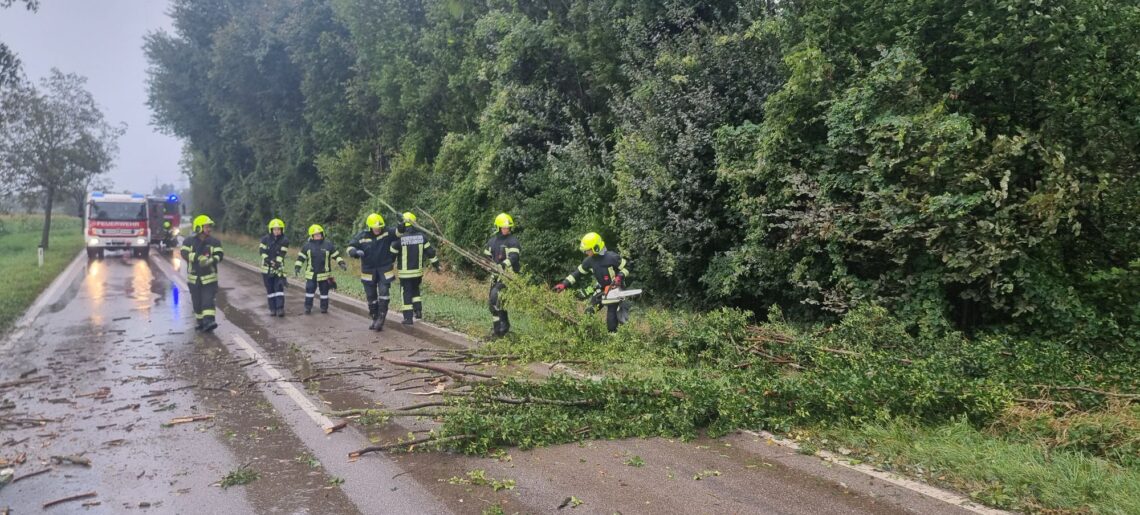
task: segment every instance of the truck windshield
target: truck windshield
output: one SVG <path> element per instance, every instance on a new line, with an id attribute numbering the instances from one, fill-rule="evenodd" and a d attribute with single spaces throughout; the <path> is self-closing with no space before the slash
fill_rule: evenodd
<path id="1" fill-rule="evenodd" d="M 91 201 L 89 205 L 88 217 L 90 220 L 111 221 L 143 221 L 147 219 L 146 204 L 141 202 L 139 203 L 123 202 Z"/>

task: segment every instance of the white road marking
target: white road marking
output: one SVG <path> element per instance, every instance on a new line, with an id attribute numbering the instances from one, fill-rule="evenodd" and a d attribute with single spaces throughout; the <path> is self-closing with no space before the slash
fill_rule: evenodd
<path id="1" fill-rule="evenodd" d="M 0 352 L 5 352 L 19 340 L 45 307 L 52 303 L 58 295 L 60 290 L 70 284 L 74 275 L 81 267 L 86 252 L 80 252 L 62 272 L 58 275 L 44 292 L 40 294 L 33 304 L 14 325 L 12 330 L 0 345 Z"/>
<path id="2" fill-rule="evenodd" d="M 232 324 L 228 324 L 224 331 L 233 332 L 232 339 L 237 345 L 250 359 L 254 359 L 257 365 L 275 384 L 281 388 L 289 399 L 322 429 L 330 428 L 335 424 L 319 410 L 316 404 L 303 393 L 266 359 L 256 347 L 247 339 L 241 336 L 242 330 Z M 171 280 L 177 283 L 181 288 L 188 289 L 186 279 L 169 267 L 168 263 L 160 259 L 156 259 L 151 261 Z M 219 320 L 224 320 L 224 316 L 219 310 L 216 316 Z"/>
<path id="3" fill-rule="evenodd" d="M 930 485 L 902 477 L 898 475 L 879 470 L 865 464 L 853 464 L 842 457 L 825 450 L 819 450 L 814 455 L 825 461 L 865 474 L 900 487 L 981 515 L 1010 515 L 1007 511 L 986 507 L 958 494 Z M 756 431 L 746 430 L 745 433 L 764 438 L 773 443 L 794 450 L 800 450 L 799 444 L 786 438 L 779 438 L 775 435 L 766 431 Z"/>
<path id="4" fill-rule="evenodd" d="M 291 382 L 285 381 L 284 375 L 269 363 L 259 351 L 248 341 L 237 334 L 233 334 L 232 339 L 251 359 L 255 359 L 257 364 L 265 374 L 269 376 L 299 408 L 304 411 L 319 427 L 326 429 L 334 425 L 330 419 L 321 413 L 317 406 Z"/>

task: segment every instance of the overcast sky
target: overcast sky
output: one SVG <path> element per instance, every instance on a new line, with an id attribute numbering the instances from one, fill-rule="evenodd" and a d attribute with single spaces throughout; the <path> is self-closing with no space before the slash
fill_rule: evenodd
<path id="1" fill-rule="evenodd" d="M 120 152 L 114 168 L 109 175 L 117 189 L 151 193 L 157 179 L 159 183 L 185 184 L 178 167 L 181 143 L 173 137 L 161 134 L 150 125 L 150 112 L 146 104 L 146 61 L 142 48 L 144 34 L 160 28 L 170 30 L 166 0 L 41 0 L 38 12 L 27 12 L 19 2 L 9 9 L 0 9 L 0 37 L 21 59 L 25 76 L 38 83 L 54 67 L 66 73 L 77 73 L 88 78 L 87 86 L 111 123 L 126 122 L 127 133 L 119 139 Z"/>

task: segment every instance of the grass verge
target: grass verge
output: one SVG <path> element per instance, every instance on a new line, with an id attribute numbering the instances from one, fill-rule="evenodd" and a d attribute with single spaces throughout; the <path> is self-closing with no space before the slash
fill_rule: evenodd
<path id="1" fill-rule="evenodd" d="M 1081 452 L 1052 447 L 1040 441 L 1019 441 L 976 428 L 963 419 L 932 427 L 903 420 L 891 420 L 854 427 L 833 427 L 817 432 L 812 440 L 852 458 L 870 462 L 881 468 L 918 478 L 924 481 L 968 493 L 971 498 L 989 505 L 1033 513 L 1140 513 L 1140 470 Z"/>
<path id="2" fill-rule="evenodd" d="M 20 316 L 35 300 L 38 296 L 71 261 L 84 246 L 81 230 L 81 224 L 79 218 L 53 215 L 50 246 L 45 253 L 44 267 L 38 267 L 37 250 L 40 240 L 43 220 L 42 216 L 9 215 L 0 217 L 0 271 L 0 291 L 6 292 L 0 298 L 0 334 L 6 333 Z"/>

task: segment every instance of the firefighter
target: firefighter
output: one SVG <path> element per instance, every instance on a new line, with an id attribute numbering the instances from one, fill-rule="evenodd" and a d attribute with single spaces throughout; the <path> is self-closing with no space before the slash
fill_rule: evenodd
<path id="1" fill-rule="evenodd" d="M 267 302 L 271 316 L 284 317 L 286 277 L 284 266 L 288 250 L 288 239 L 284 234 L 285 225 L 282 220 L 275 218 L 268 223 L 268 234 L 262 237 L 260 241 L 259 250 L 262 261 L 261 271 L 267 294 Z"/>
<path id="2" fill-rule="evenodd" d="M 318 290 L 320 295 L 320 307 L 321 313 L 328 313 L 330 283 L 332 275 L 331 270 L 331 263 L 335 260 L 342 271 L 347 269 L 347 265 L 341 257 L 339 252 L 331 242 L 325 240 L 323 228 L 319 225 L 313 224 L 308 229 L 309 240 L 300 249 L 294 268 L 294 276 L 300 276 L 304 264 L 304 276 L 306 280 L 305 308 L 305 315 L 311 314 L 314 298 Z"/>
<path id="3" fill-rule="evenodd" d="M 484 255 L 490 258 L 498 270 L 491 275 L 491 284 L 489 294 L 489 308 L 492 316 L 493 328 L 492 333 L 494 337 L 501 337 L 507 334 L 511 328 L 508 314 L 504 307 L 503 290 L 507 287 L 502 280 L 502 274 L 509 270 L 517 274 L 520 269 L 520 246 L 516 237 L 511 233 L 514 226 L 513 218 L 508 213 L 501 213 L 495 219 L 496 232 L 488 241 L 484 249 Z"/>
<path id="4" fill-rule="evenodd" d="M 215 317 L 215 298 L 218 288 L 218 263 L 222 261 L 224 254 L 220 241 L 210 235 L 214 224 L 211 218 L 204 214 L 195 217 L 192 224 L 193 236 L 184 240 L 180 253 L 182 258 L 186 264 L 188 276 L 188 285 L 197 324 L 194 330 L 209 332 L 217 328 Z"/>
<path id="5" fill-rule="evenodd" d="M 367 228 L 354 236 L 348 246 L 348 256 L 361 260 L 361 279 L 372 320 L 369 330 L 382 331 L 390 301 L 390 286 L 395 277 L 395 273 L 393 269 L 394 257 L 390 250 L 397 238 L 395 229 L 385 227 L 385 222 L 382 216 L 373 212 L 366 219 Z"/>
<path id="6" fill-rule="evenodd" d="M 402 214 L 403 225 L 397 232 L 398 238 L 391 244 L 390 251 L 396 259 L 397 271 L 403 295 L 403 325 L 413 325 L 413 318 L 422 319 L 422 301 L 420 289 L 426 263 L 430 263 L 434 270 L 439 271 L 439 262 L 434 248 L 423 233 L 414 226 L 417 217 L 409 211 Z"/>
<path id="7" fill-rule="evenodd" d="M 608 250 L 599 234 L 591 232 L 583 236 L 580 242 L 580 250 L 587 255 L 577 269 L 556 285 L 555 290 L 560 292 L 582 279 L 592 275 L 596 282 L 595 287 L 600 295 L 595 295 L 592 301 L 607 309 L 607 327 L 610 333 L 616 332 L 619 322 L 619 307 L 622 299 L 609 299 L 605 296 L 611 288 L 622 288 L 628 275 L 627 261 L 616 252 Z"/>
<path id="8" fill-rule="evenodd" d="M 176 234 L 173 228 L 172 223 L 168 220 L 163 220 L 163 230 L 160 238 L 160 242 L 164 248 L 160 250 L 173 250 L 177 245 L 177 241 Z"/>

